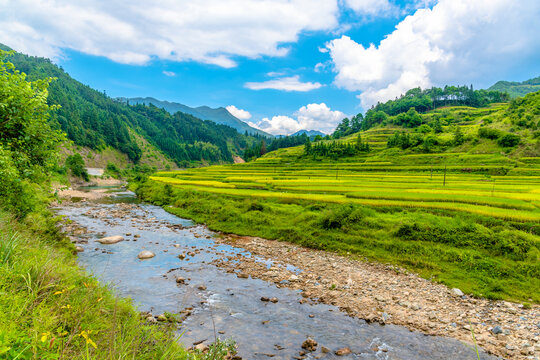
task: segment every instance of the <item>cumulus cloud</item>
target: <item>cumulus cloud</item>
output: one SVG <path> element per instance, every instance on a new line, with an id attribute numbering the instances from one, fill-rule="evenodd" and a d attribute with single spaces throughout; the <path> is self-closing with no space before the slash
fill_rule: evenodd
<path id="1" fill-rule="evenodd" d="M 233 105 L 230 105 L 226 107 L 227 111 L 237 118 L 241 120 L 248 120 L 252 117 L 251 113 L 247 111 L 242 109 L 238 109 L 237 107 Z"/>
<path id="2" fill-rule="evenodd" d="M 317 82 L 301 82 L 299 76 L 295 74 L 295 76 L 279 78 L 266 81 L 262 82 L 248 82 L 244 84 L 245 87 L 252 90 L 256 90 L 271 89 L 287 91 L 295 91 L 304 92 L 313 90 L 322 87 L 323 85 Z"/>
<path id="3" fill-rule="evenodd" d="M 498 74 L 519 65 L 519 61 L 534 61 L 540 52 L 540 43 L 537 35 L 540 31 L 540 2 L 533 0 L 524 1 L 502 0 L 441 0 L 431 9 L 420 9 L 397 25 L 395 30 L 377 45 L 362 46 L 347 36 L 330 41 L 327 45 L 336 72 L 335 85 L 353 91 L 362 91 L 359 96 L 362 106 L 366 108 L 377 102 L 391 99 L 414 87 L 441 86 L 447 84 L 468 84 L 472 82 L 481 81 L 489 83 L 499 79 Z"/>
<path id="4" fill-rule="evenodd" d="M 169 77 L 175 77 L 176 75 L 176 73 L 171 71 L 163 71 L 163 74 Z"/>
<path id="5" fill-rule="evenodd" d="M 295 42 L 302 31 L 324 31 L 332 29 L 338 25 L 339 6 L 336 0 L 198 0 L 158 0 L 154 1 L 88 0 L 75 1 L 65 0 L 48 1 L 44 0 L 2 0 L 0 4 L 0 41 L 20 51 L 36 55 L 55 58 L 61 55 L 61 49 L 66 48 L 94 55 L 104 56 L 116 62 L 132 64 L 143 64 L 155 57 L 177 61 L 193 60 L 225 67 L 235 67 L 234 56 L 253 58 L 261 56 L 283 56 L 289 51 L 283 44 Z"/>
<path id="6" fill-rule="evenodd" d="M 346 116 L 343 112 L 331 109 L 324 103 L 318 104 L 314 103 L 302 107 L 293 114 L 294 118 L 282 115 L 273 116 L 272 118 L 264 118 L 258 122 L 249 122 L 250 125 L 274 135 L 289 135 L 300 130 L 318 130 L 327 133 L 331 133 L 339 123 Z"/>

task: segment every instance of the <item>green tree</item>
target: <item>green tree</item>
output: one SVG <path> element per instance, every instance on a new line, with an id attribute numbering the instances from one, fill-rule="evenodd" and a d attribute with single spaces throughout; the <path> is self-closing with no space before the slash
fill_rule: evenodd
<path id="1" fill-rule="evenodd" d="M 32 82 L 26 81 L 26 75 L 16 70 L 13 64 L 3 60 L 10 53 L 0 50 L 0 205 L 22 217 L 29 213 L 37 202 L 37 196 L 38 190 L 34 187 L 47 183 L 49 171 L 57 164 L 57 148 L 59 143 L 65 139 L 62 133 L 51 128 L 48 121 L 52 107 L 47 104 L 48 86 L 51 79 L 39 80 Z"/>
<path id="2" fill-rule="evenodd" d="M 86 181 L 89 181 L 89 176 L 87 170 L 86 170 L 84 161 L 82 157 L 78 152 L 76 154 L 68 156 L 65 162 L 66 167 L 71 173 L 74 176 L 82 178 Z"/>

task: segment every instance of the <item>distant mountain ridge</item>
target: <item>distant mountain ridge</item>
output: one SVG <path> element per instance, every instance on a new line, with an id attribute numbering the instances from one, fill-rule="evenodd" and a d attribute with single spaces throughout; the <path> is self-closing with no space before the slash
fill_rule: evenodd
<path id="1" fill-rule="evenodd" d="M 209 120 L 219 124 L 227 125 L 234 128 L 241 133 L 256 134 L 268 137 L 272 137 L 272 135 L 258 129 L 253 128 L 233 115 L 226 109 L 222 107 L 216 108 L 211 108 L 207 106 L 202 106 L 194 108 L 188 106 L 180 103 L 159 100 L 152 97 L 137 97 L 135 98 L 117 98 L 117 100 L 124 102 L 129 101 L 129 105 L 139 104 L 143 104 L 147 105 L 151 104 L 159 108 L 163 108 L 170 113 L 173 114 L 179 111 L 185 113 L 189 114 L 203 120 Z"/>
<path id="2" fill-rule="evenodd" d="M 300 130 L 291 135 L 289 136 L 296 136 L 304 134 L 311 138 L 316 136 L 318 135 L 325 138 L 326 134 L 316 130 Z"/>
<path id="3" fill-rule="evenodd" d="M 529 93 L 540 91 L 540 76 L 522 82 L 504 81 L 499 81 L 487 89 L 490 90 L 494 90 L 503 92 L 507 92 L 512 98 L 521 97 Z"/>

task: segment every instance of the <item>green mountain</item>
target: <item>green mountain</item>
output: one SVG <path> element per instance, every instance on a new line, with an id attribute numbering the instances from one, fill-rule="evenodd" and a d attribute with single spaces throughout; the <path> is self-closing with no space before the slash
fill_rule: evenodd
<path id="1" fill-rule="evenodd" d="M 234 116 L 226 109 L 222 107 L 216 108 L 211 108 L 207 106 L 202 106 L 194 108 L 178 103 L 158 100 L 151 97 L 139 98 L 118 98 L 117 100 L 131 104 L 142 104 L 149 105 L 151 104 L 164 109 L 173 114 L 179 111 L 196 117 L 203 120 L 208 120 L 235 128 L 238 132 L 264 136 L 268 137 L 272 137 L 272 135 L 258 129 L 252 127 Z"/>
<path id="2" fill-rule="evenodd" d="M 306 134 L 308 137 L 313 138 L 317 136 L 319 136 L 323 137 L 327 135 L 317 130 L 300 130 L 291 135 L 289 136 L 296 136 Z"/>
<path id="3" fill-rule="evenodd" d="M 520 97 L 533 92 L 540 91 L 540 76 L 535 78 L 534 78 L 521 82 L 499 81 L 487 89 L 492 90 L 504 92 L 508 93 L 512 99 L 513 98 Z"/>
<path id="4" fill-rule="evenodd" d="M 61 129 L 78 146 L 91 149 L 98 153 L 112 148 L 126 155 L 132 163 L 138 163 L 146 156 L 148 162 L 152 165 L 152 160 L 164 155 L 180 166 L 189 166 L 199 164 L 233 162 L 233 155 L 242 153 L 245 148 L 256 140 L 251 137 L 238 133 L 234 128 L 199 119 L 189 114 L 178 112 L 173 115 L 152 105 L 148 106 L 142 105 L 130 106 L 113 100 L 105 94 L 95 90 L 73 79 L 65 71 L 54 64 L 48 59 L 29 56 L 15 52 L 6 59 L 13 63 L 16 69 L 27 74 L 29 80 L 43 79 L 50 77 L 56 78 L 50 83 L 48 102 L 52 105 L 60 105 L 51 118 L 52 125 Z M 3 50 L 10 49 L 2 45 Z"/>

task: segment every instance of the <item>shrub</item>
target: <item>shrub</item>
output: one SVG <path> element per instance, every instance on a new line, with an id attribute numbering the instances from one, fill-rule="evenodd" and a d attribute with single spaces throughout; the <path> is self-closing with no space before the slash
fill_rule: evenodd
<path id="1" fill-rule="evenodd" d="M 76 154 L 68 156 L 65 162 L 66 167 L 71 173 L 74 176 L 82 178 L 86 181 L 89 181 L 89 176 L 86 170 L 84 161 L 82 157 L 78 152 Z"/>
<path id="2" fill-rule="evenodd" d="M 518 145 L 520 143 L 521 139 L 519 135 L 511 134 L 505 134 L 498 140 L 498 144 L 503 147 L 514 147 Z"/>
<path id="3" fill-rule="evenodd" d="M 501 132 L 498 130 L 485 127 L 481 127 L 478 131 L 478 136 L 482 138 L 488 138 L 486 139 L 496 140 L 501 136 Z"/>

